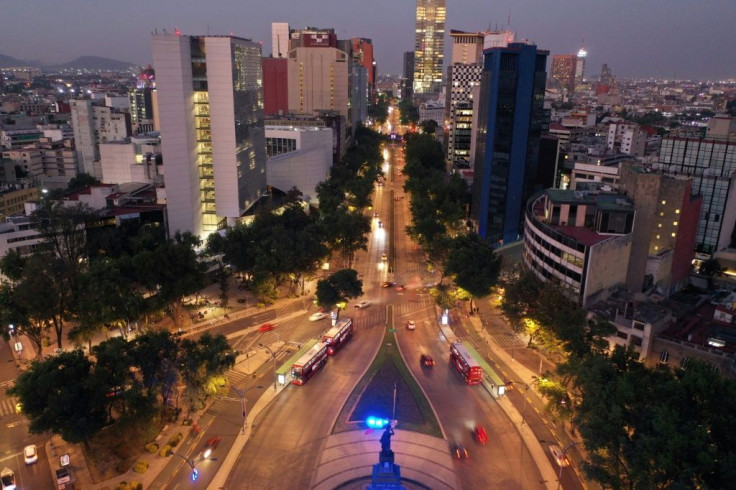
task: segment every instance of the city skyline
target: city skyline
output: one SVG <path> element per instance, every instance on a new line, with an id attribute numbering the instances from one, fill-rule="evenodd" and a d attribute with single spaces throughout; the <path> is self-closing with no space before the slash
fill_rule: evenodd
<path id="1" fill-rule="evenodd" d="M 338 6 L 328 0 L 291 1 L 263 4 L 252 10 L 247 3 L 225 0 L 204 4 L 186 5 L 170 0 L 160 0 L 154 3 L 133 0 L 123 9 L 105 5 L 92 7 L 82 0 L 67 0 L 64 9 L 50 9 L 41 2 L 6 0 L 6 11 L 13 14 L 0 17 L 0 54 L 22 59 L 63 63 L 84 55 L 107 57 L 144 65 L 152 62 L 151 32 L 178 28 L 185 35 L 236 35 L 262 43 L 264 56 L 271 54 L 271 22 L 288 22 L 292 28 L 315 27 L 334 27 L 339 38 L 362 37 L 374 39 L 379 73 L 401 74 L 403 52 L 413 50 L 416 2 L 409 0 L 398 5 L 388 0 L 369 2 L 348 1 Z M 732 37 L 728 21 L 736 17 L 736 3 L 725 0 L 654 0 L 644 3 L 627 0 L 592 6 L 583 0 L 558 0 L 554 9 L 541 15 L 539 9 L 547 5 L 539 0 L 500 0 L 491 5 L 482 0 L 448 0 L 446 30 L 478 31 L 497 28 L 509 28 L 517 32 L 517 39 L 528 39 L 552 54 L 572 54 L 577 52 L 583 39 L 588 52 L 586 76 L 597 76 L 602 63 L 607 63 L 617 78 L 723 79 L 735 77 L 736 55 L 724 41 Z"/>

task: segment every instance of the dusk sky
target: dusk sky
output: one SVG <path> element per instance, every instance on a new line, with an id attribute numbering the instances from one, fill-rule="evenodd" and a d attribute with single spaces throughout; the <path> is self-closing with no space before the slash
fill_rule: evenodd
<path id="1" fill-rule="evenodd" d="M 416 1 L 412 0 L 275 0 L 268 1 L 240 0 L 65 0 L 53 2 L 46 0 L 3 0 L 0 21 L 0 54 L 22 59 L 36 59 L 46 63 L 66 62 L 83 55 L 101 56 L 141 64 L 151 63 L 151 32 L 155 29 L 172 31 L 176 26 L 185 34 L 232 34 L 263 42 L 263 55 L 271 53 L 270 28 L 272 22 L 288 22 L 293 28 L 314 27 L 334 27 L 339 38 L 364 37 L 373 39 L 380 73 L 400 74 L 403 52 L 413 50 Z M 707 79 L 736 78 L 736 35 L 733 29 L 736 18 L 736 0 L 447 0 L 447 29 L 474 31 L 506 27 L 509 16 L 517 38 L 527 38 L 552 54 L 577 53 L 584 35 L 587 52 L 586 75 L 598 76 L 602 63 L 608 63 L 616 77 L 647 77 Z"/>

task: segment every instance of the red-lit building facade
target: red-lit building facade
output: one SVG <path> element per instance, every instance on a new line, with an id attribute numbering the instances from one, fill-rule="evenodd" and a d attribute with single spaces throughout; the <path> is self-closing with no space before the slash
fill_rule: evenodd
<path id="1" fill-rule="evenodd" d="M 288 113 L 288 79 L 287 58 L 262 58 L 263 80 L 264 104 L 264 113 L 266 116 L 273 115 L 282 115 Z"/>

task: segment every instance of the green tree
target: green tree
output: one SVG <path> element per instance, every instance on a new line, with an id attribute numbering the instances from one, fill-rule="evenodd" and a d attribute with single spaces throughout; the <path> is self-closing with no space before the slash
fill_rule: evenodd
<path id="1" fill-rule="evenodd" d="M 346 303 L 351 299 L 359 297 L 363 295 L 362 282 L 358 277 L 358 273 L 353 269 L 341 269 L 325 279 L 318 281 L 315 294 L 319 305 L 325 308 L 331 309 L 337 305 L 342 303 Z"/>
<path id="2" fill-rule="evenodd" d="M 70 352 L 66 352 L 42 362 L 36 361 L 16 379 L 15 385 L 8 390 L 9 394 L 18 398 L 29 421 L 29 432 L 35 434 L 51 431 L 61 435 L 67 442 L 88 444 L 89 439 L 105 425 L 107 418 L 105 404 L 105 395 L 92 375 L 93 364 L 80 349 Z"/>
<path id="3" fill-rule="evenodd" d="M 474 306 L 472 298 L 482 298 L 489 295 L 498 282 L 501 265 L 501 257 L 496 254 L 491 246 L 475 234 L 466 234 L 457 237 L 453 240 L 446 267 L 446 273 L 452 276 L 456 285 L 469 293 L 471 297 L 471 312 Z"/>
<path id="4" fill-rule="evenodd" d="M 179 372 L 185 385 L 184 397 L 190 411 L 200 408 L 209 397 L 217 393 L 217 384 L 214 380 L 234 366 L 236 354 L 232 349 L 224 336 L 220 335 L 213 336 L 206 332 L 197 342 L 187 339 L 182 340 L 178 364 Z"/>
<path id="5" fill-rule="evenodd" d="M 399 102 L 398 106 L 400 113 L 400 123 L 403 125 L 407 125 L 415 123 L 419 120 L 419 115 L 418 108 L 414 105 L 410 99 L 403 99 Z"/>
<path id="6" fill-rule="evenodd" d="M 129 352 L 138 371 L 139 376 L 135 379 L 136 391 L 140 393 L 142 398 L 149 401 L 152 405 L 158 404 L 163 407 L 167 406 L 169 402 L 176 394 L 176 388 L 179 377 L 177 366 L 178 353 L 180 349 L 178 339 L 167 330 L 153 332 L 149 331 L 137 336 L 132 342 L 132 346 Z"/>
<path id="7" fill-rule="evenodd" d="M 422 121 L 419 125 L 421 129 L 422 133 L 429 134 L 435 134 L 437 129 L 439 125 L 437 121 L 433 120 L 425 120 L 427 121 Z"/>
<path id="8" fill-rule="evenodd" d="M 133 263 L 139 282 L 150 290 L 157 292 L 157 299 L 160 305 L 169 305 L 175 326 L 179 327 L 182 314 L 182 301 L 185 296 L 192 294 L 202 289 L 205 284 L 205 264 L 198 259 L 195 247 L 200 245 L 200 240 L 187 232 L 183 235 L 177 234 L 174 240 L 162 245 L 151 251 L 144 251 L 133 257 Z"/>
<path id="9" fill-rule="evenodd" d="M 134 361 L 130 354 L 130 345 L 123 337 L 114 337 L 92 347 L 91 351 L 94 355 L 95 360 L 94 375 L 97 379 L 97 385 L 106 395 L 119 393 L 119 396 L 106 396 L 108 419 L 113 420 L 113 407 L 118 400 L 123 401 L 118 406 L 124 416 L 129 414 L 127 405 L 125 401 L 129 396 L 127 388 L 132 387 L 134 379 L 133 373 Z"/>

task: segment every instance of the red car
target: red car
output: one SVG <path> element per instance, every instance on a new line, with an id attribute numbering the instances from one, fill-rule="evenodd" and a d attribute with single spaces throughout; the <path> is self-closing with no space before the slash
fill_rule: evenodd
<path id="1" fill-rule="evenodd" d="M 406 288 L 403 284 L 401 285 L 396 285 L 395 288 L 398 291 L 402 291 L 406 290 Z"/>
<path id="2" fill-rule="evenodd" d="M 259 327 L 258 331 L 261 333 L 267 332 L 272 330 L 276 328 L 278 324 L 272 323 L 266 323 Z"/>
<path id="3" fill-rule="evenodd" d="M 486 444 L 488 441 L 488 436 L 485 429 L 481 426 L 479 425 L 475 427 L 474 433 L 476 441 L 480 444 Z"/>
<path id="4" fill-rule="evenodd" d="M 435 364 L 435 362 L 431 356 L 424 354 L 423 353 L 420 357 L 420 364 L 425 367 L 433 367 Z"/>

